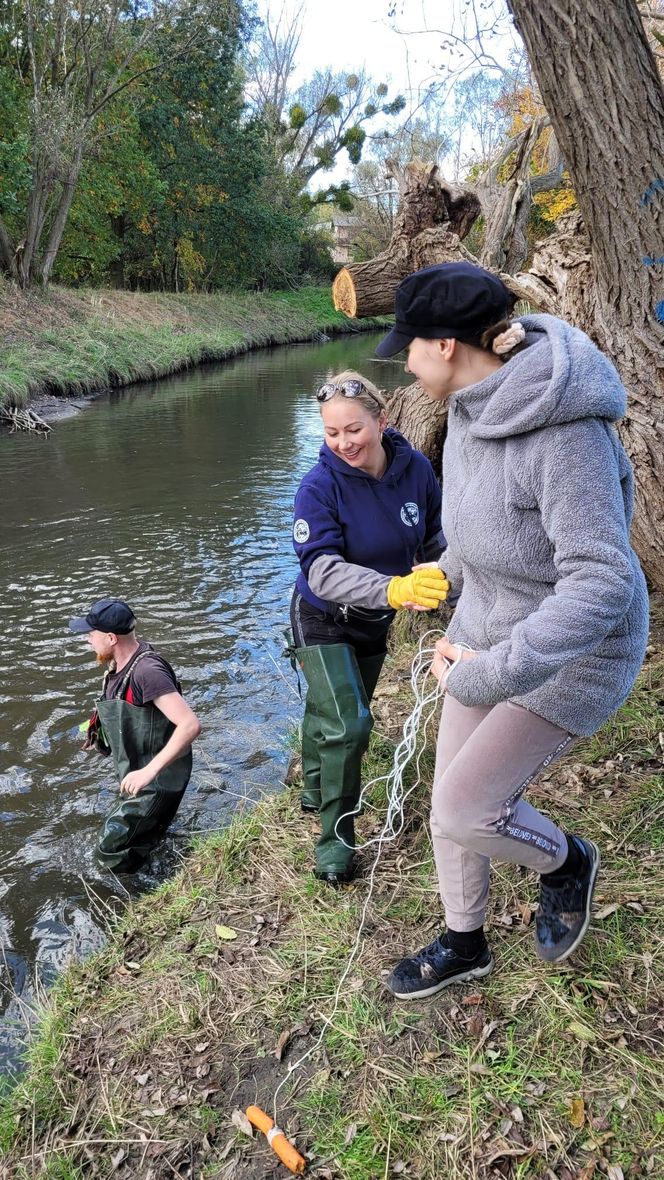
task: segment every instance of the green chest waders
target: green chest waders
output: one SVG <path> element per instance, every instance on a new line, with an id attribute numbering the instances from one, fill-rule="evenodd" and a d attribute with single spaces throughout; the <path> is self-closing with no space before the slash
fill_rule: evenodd
<path id="1" fill-rule="evenodd" d="M 176 813 L 191 775 L 192 755 L 190 750 L 161 771 L 152 782 L 134 796 L 122 795 L 105 820 L 98 842 L 97 857 L 103 865 L 117 872 L 133 872 L 144 862 Z M 112 752 L 118 783 L 130 772 L 143 768 L 165 746 L 173 731 L 173 725 L 153 703 L 138 707 L 120 698 L 96 701 L 96 709 Z"/>
<path id="2" fill-rule="evenodd" d="M 304 713 L 302 742 L 304 787 L 301 802 L 310 810 L 320 809 L 321 836 L 316 847 L 316 872 L 345 874 L 353 867 L 354 823 L 352 816 L 345 818 L 337 828 L 345 844 L 335 836 L 335 826 L 340 817 L 355 808 L 361 791 L 361 762 L 368 745 L 373 720 L 369 706 L 384 659 L 384 654 L 358 660 L 348 643 L 294 648 L 293 653 L 304 674 L 308 688 Z"/>

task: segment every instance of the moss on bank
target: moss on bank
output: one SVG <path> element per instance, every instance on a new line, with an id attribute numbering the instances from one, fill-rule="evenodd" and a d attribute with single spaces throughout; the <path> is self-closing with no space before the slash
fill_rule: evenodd
<path id="1" fill-rule="evenodd" d="M 662 988 L 664 819 L 661 704 L 664 698 L 664 646 L 660 603 L 651 646 L 637 689 L 613 722 L 540 780 L 532 795 L 564 825 L 599 840 L 604 858 L 591 932 L 572 961 L 551 967 L 535 960 L 530 927 L 536 892 L 536 878 L 508 866 L 495 866 L 489 924 L 497 971 L 482 983 L 449 989 L 425 1003 L 399 1003 L 384 990 L 381 975 L 400 955 L 429 941 L 441 926 L 426 818 L 433 749 L 424 749 L 422 782 L 409 801 L 406 830 L 383 853 L 366 914 L 361 946 L 335 1006 L 334 997 L 367 901 L 367 876 L 337 893 L 314 881 L 309 872 L 316 822 L 300 815 L 295 792 L 287 791 L 238 816 L 228 830 L 197 845 L 178 877 L 128 909 L 104 952 L 66 972 L 51 994 L 28 1072 L 0 1112 L 0 1144 L 7 1178 L 76 1178 L 228 1180 L 286 1176 L 262 1137 L 249 1140 L 233 1123 L 233 1112 L 255 1101 L 270 1112 L 276 1088 L 303 1054 L 312 1052 L 279 1093 L 279 1120 L 309 1159 L 308 1174 L 321 1180 L 382 1180 L 399 1176 L 430 1180 L 618 1180 L 663 1176 L 664 993 Z M 414 638 L 402 635 L 383 680 L 366 776 L 388 768 L 411 700 L 408 678 Z M 358 827 L 364 840 L 381 826 L 381 784 Z"/>
<path id="2" fill-rule="evenodd" d="M 265 345 L 314 339 L 319 332 L 332 334 L 357 330 L 357 326 L 334 310 L 328 288 L 310 287 L 301 290 L 255 294 L 240 292 L 183 295 L 102 290 L 71 290 L 54 287 L 46 292 L 24 292 L 0 278 L 0 337 L 2 344 L 0 367 L 0 405 L 24 406 L 30 399 L 43 393 L 74 395 L 103 388 L 158 378 L 206 361 L 219 360 Z M 363 329 L 386 322 L 366 320 L 362 324 Z"/>

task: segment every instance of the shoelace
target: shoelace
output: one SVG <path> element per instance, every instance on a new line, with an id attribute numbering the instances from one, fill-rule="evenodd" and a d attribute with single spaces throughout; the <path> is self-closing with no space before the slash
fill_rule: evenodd
<path id="1" fill-rule="evenodd" d="M 428 963 L 437 955 L 444 955 L 450 948 L 443 943 L 439 935 L 433 942 L 412 957 L 415 961 L 420 962 Z"/>

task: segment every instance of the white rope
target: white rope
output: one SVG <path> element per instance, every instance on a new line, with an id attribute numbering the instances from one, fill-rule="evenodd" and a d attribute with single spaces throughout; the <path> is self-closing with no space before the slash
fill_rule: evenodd
<path id="1" fill-rule="evenodd" d="M 422 743 L 417 757 L 415 781 L 408 790 L 404 791 L 403 774 L 416 752 L 420 730 L 425 738 L 428 724 L 435 714 L 439 702 L 445 691 L 434 677 L 434 685 L 427 690 L 426 683 L 431 671 L 435 647 L 423 647 L 424 642 L 429 636 L 441 633 L 429 630 L 421 637 L 411 670 L 411 685 L 416 704 L 404 724 L 402 739 L 395 749 L 392 768 L 389 773 L 370 780 L 362 789 L 355 808 L 339 817 L 335 825 L 335 836 L 346 848 L 351 848 L 339 833 L 338 826 L 345 818 L 354 817 L 360 813 L 366 793 L 377 784 L 382 782 L 386 783 L 387 809 L 385 823 L 379 835 L 353 847 L 360 849 L 391 842 L 402 832 L 405 821 L 404 806 L 406 801 L 420 783 L 420 759 L 427 742 Z M 459 653 L 454 661 L 445 660 L 451 672 L 463 658 L 463 652 L 470 649 L 464 643 L 455 643 Z"/>
<path id="2" fill-rule="evenodd" d="M 296 1061 L 289 1066 L 288 1072 L 275 1091 L 273 1103 L 275 1124 L 277 1120 L 277 1099 L 282 1088 L 289 1080 L 294 1072 L 302 1066 L 322 1044 L 327 1029 L 331 1026 L 338 1011 L 343 987 L 362 945 L 362 936 L 375 882 L 375 874 L 384 844 L 394 840 L 404 827 L 404 803 L 420 783 L 420 760 L 424 742 L 417 755 L 415 783 L 404 793 L 403 772 L 416 751 L 418 732 L 426 736 L 426 727 L 435 713 L 438 702 L 446 691 L 435 679 L 435 687 L 425 692 L 426 681 L 430 674 L 435 648 L 422 646 L 427 637 L 441 633 L 431 630 L 421 636 L 411 671 L 411 683 L 416 703 L 403 728 L 403 736 L 394 753 L 393 767 L 389 774 L 373 779 L 363 788 L 356 810 L 346 814 L 356 815 L 368 787 L 385 780 L 387 787 L 387 812 L 383 827 L 378 836 L 358 847 L 377 846 L 368 879 L 368 888 L 362 909 L 356 937 L 347 962 L 336 988 L 331 1012 L 324 1016 L 320 1033 L 314 1044 Z M 454 642 L 460 654 L 453 663 L 448 662 L 450 671 L 461 661 L 464 650 L 470 650 L 465 644 Z M 425 709 L 429 710 L 422 722 Z"/>

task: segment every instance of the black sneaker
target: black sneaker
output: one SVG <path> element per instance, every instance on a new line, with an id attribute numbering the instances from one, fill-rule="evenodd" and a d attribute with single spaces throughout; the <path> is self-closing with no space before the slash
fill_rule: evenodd
<path id="1" fill-rule="evenodd" d="M 494 965 L 490 949 L 486 943 L 481 951 L 472 959 L 463 958 L 447 946 L 443 935 L 411 957 L 405 958 L 398 964 L 386 982 L 386 986 L 398 999 L 417 999 L 431 996 L 446 986 L 482 977 L 490 973 Z"/>
<path id="2" fill-rule="evenodd" d="M 584 862 L 579 876 L 562 878 L 556 887 L 541 882 L 539 906 L 536 916 L 535 941 L 537 954 L 541 959 L 551 962 L 562 962 L 578 947 L 586 932 L 590 921 L 591 903 L 600 861 L 599 849 L 594 843 L 576 836 L 571 836 Z"/>

